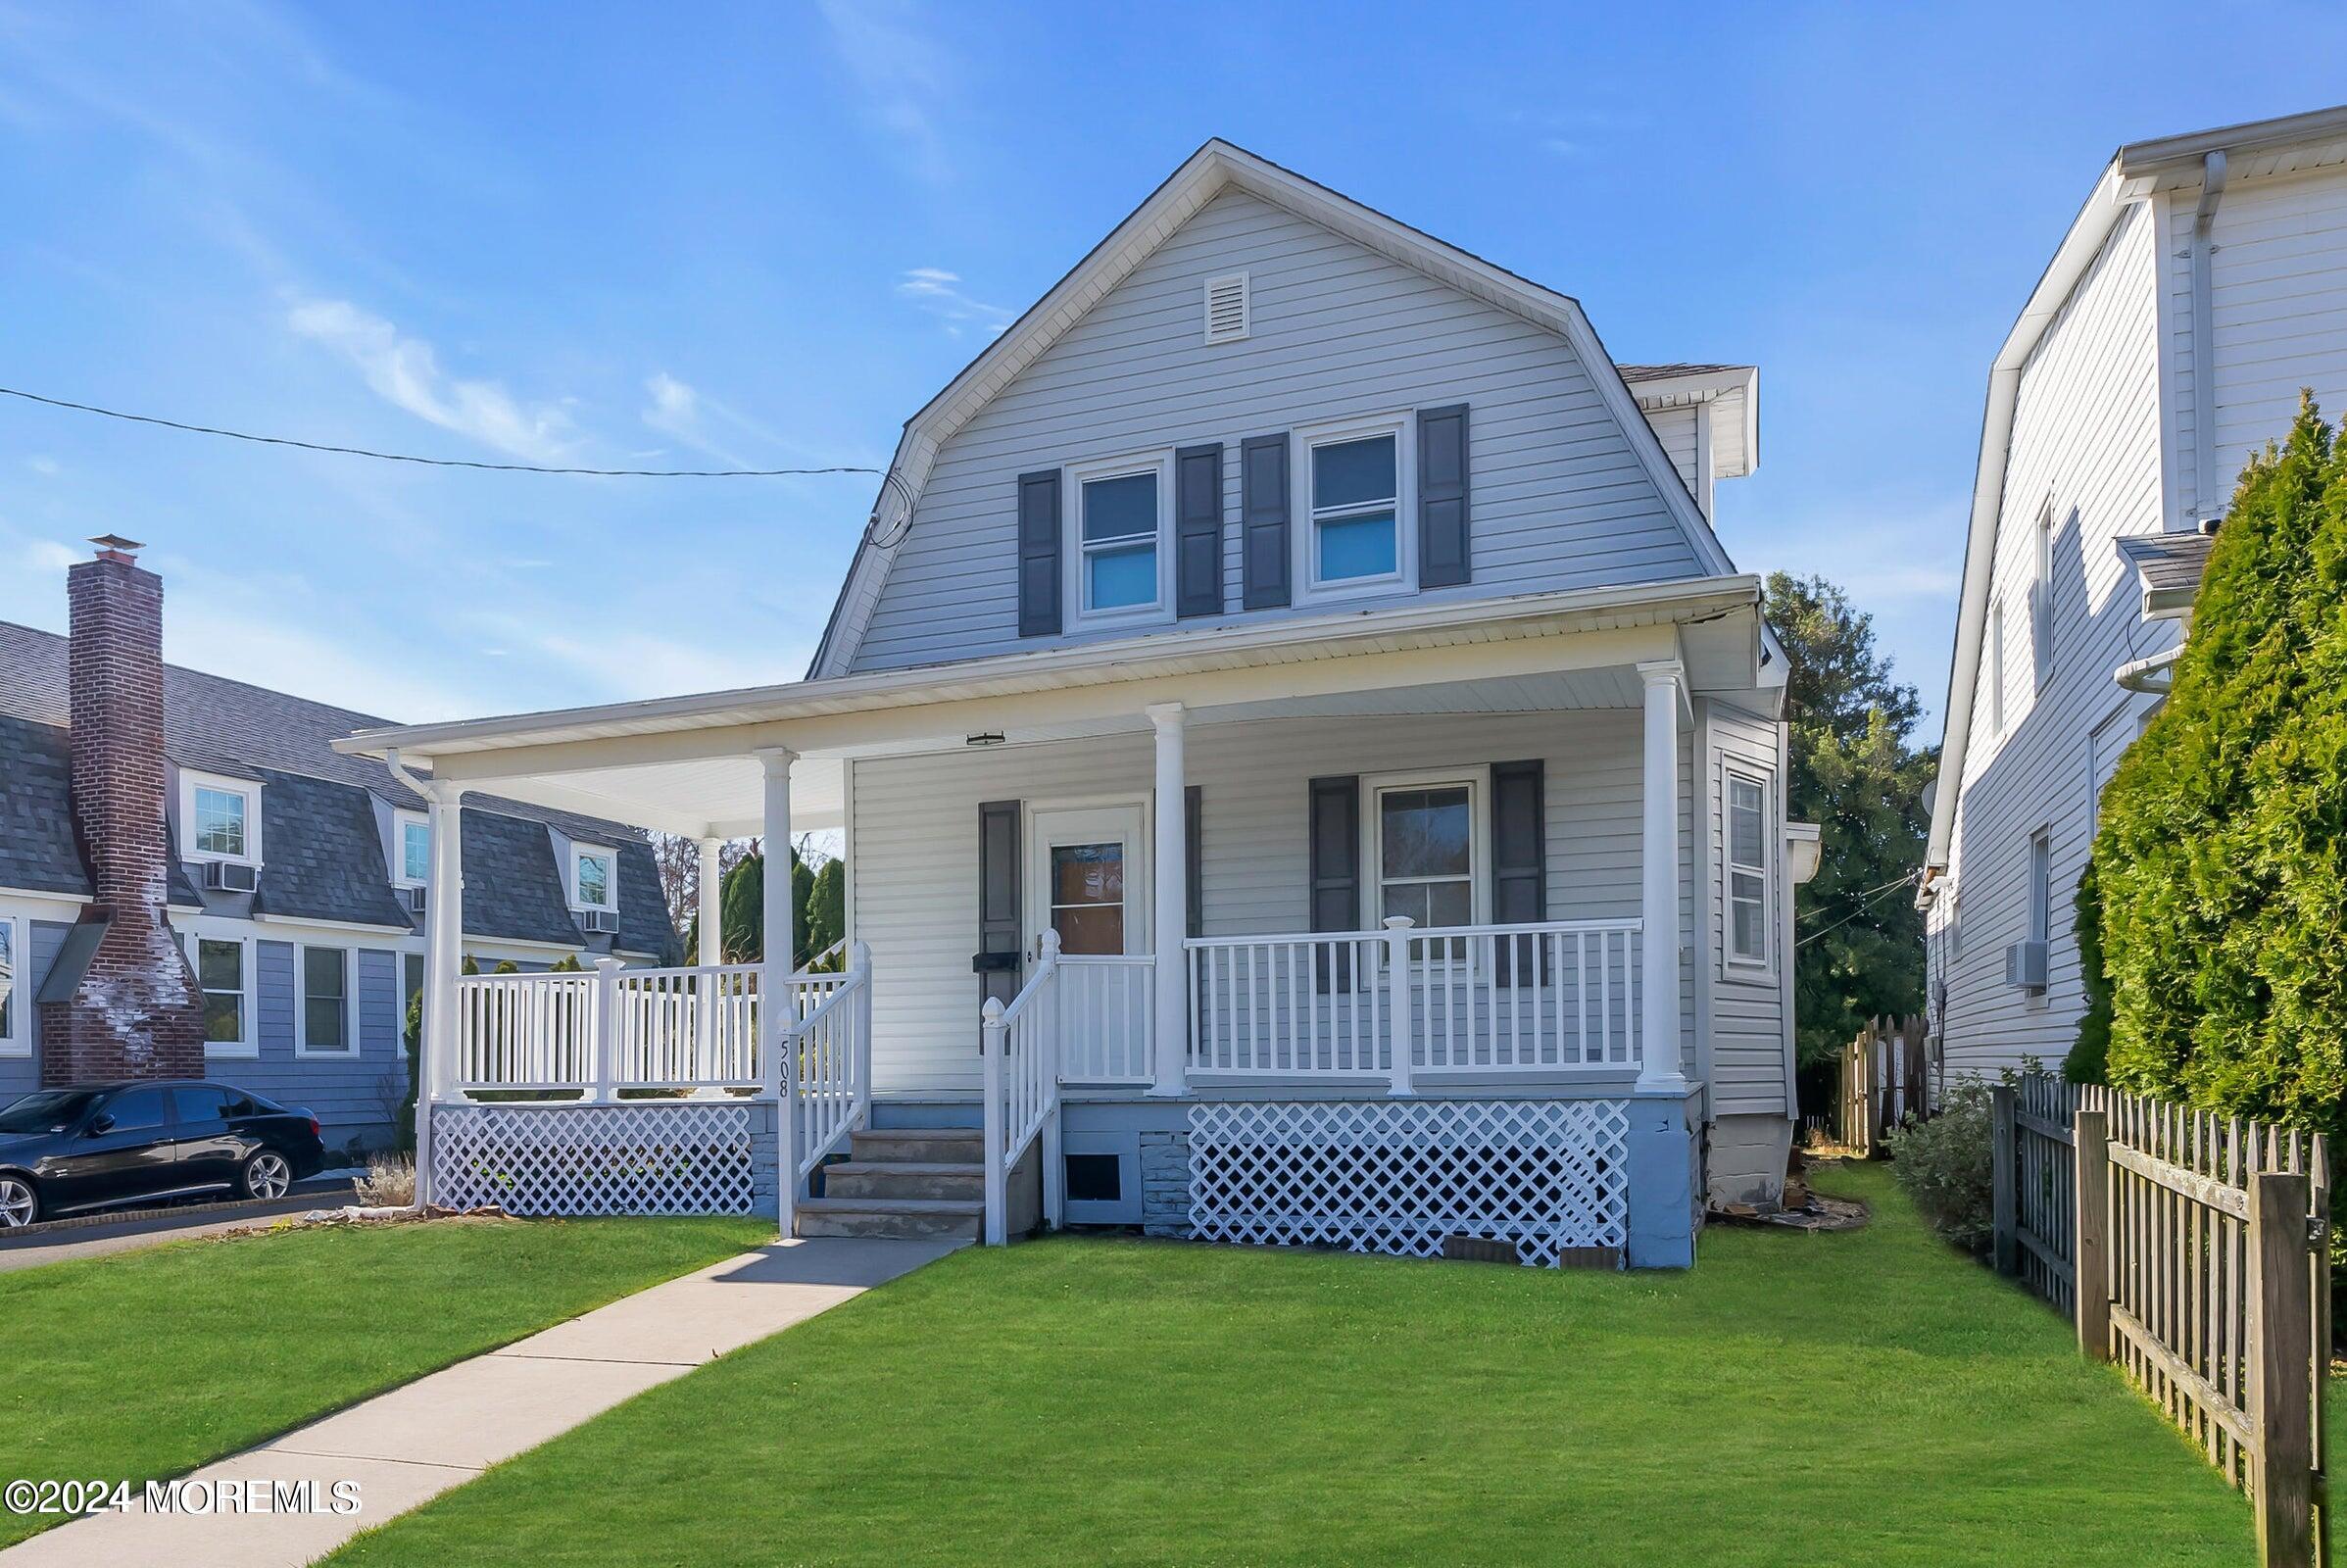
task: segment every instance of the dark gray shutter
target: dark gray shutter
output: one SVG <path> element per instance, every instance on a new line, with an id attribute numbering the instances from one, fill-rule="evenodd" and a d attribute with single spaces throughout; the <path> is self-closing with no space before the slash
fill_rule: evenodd
<path id="1" fill-rule="evenodd" d="M 1021 907 L 1020 802 L 1014 801 L 983 802 L 979 808 L 980 858 L 980 911 L 979 950 L 972 962 L 981 979 L 981 1005 L 989 998 L 999 999 L 1006 1005 L 1018 995 L 1023 935 Z"/>
<path id="2" fill-rule="evenodd" d="M 1468 504 L 1469 479 L 1467 404 L 1418 411 L 1418 452 L 1419 583 L 1422 588 L 1462 584 L 1471 580 Z"/>
<path id="3" fill-rule="evenodd" d="M 1291 581 L 1289 436 L 1285 433 L 1246 439 L 1242 451 L 1241 519 L 1243 550 L 1244 609 L 1250 610 L 1281 607 L 1291 604 Z"/>
<path id="4" fill-rule="evenodd" d="M 1491 918 L 1496 924 L 1534 924 L 1545 920 L 1544 764 L 1538 760 L 1494 763 L 1491 767 L 1492 804 L 1490 818 L 1491 862 L 1492 870 Z M 1543 979 L 1552 972 L 1552 959 L 1537 938 L 1499 939 L 1494 966 L 1497 983 L 1507 985 L 1521 956 L 1540 950 Z"/>
<path id="5" fill-rule="evenodd" d="M 1360 787 L 1355 775 L 1313 778 L 1308 785 L 1309 812 L 1308 827 L 1311 929 L 1316 932 L 1360 930 Z M 1325 949 L 1318 962 L 1317 982 L 1319 992 L 1349 992 L 1352 986 L 1352 952 L 1347 948 L 1333 965 Z"/>
<path id="6" fill-rule="evenodd" d="M 1062 630 L 1060 582 L 1061 514 L 1061 474 L 1054 469 L 1021 474 L 1017 482 L 1018 636 L 1055 636 Z"/>
<path id="7" fill-rule="evenodd" d="M 1179 449 L 1175 459 L 1175 546 L 1177 616 L 1219 615 L 1223 608 L 1223 448 L 1219 443 Z"/>
<path id="8" fill-rule="evenodd" d="M 1185 788 L 1185 857 L 1187 872 L 1186 903 L 1186 933 L 1192 937 L 1202 936 L 1202 786 L 1192 784 Z"/>

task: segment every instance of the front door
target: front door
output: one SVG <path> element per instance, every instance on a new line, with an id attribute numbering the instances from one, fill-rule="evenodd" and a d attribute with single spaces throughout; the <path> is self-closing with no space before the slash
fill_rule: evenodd
<path id="1" fill-rule="evenodd" d="M 1036 809 L 1033 814 L 1025 901 L 1028 954 L 1040 954 L 1042 932 L 1055 930 L 1066 955 L 1120 955 L 1149 953 L 1145 812 L 1136 805 Z"/>

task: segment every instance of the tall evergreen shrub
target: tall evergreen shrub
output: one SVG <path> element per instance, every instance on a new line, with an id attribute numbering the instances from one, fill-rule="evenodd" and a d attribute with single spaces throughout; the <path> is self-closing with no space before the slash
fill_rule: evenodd
<path id="1" fill-rule="evenodd" d="M 2249 463 L 2215 545 L 2169 702 L 2121 762 L 2105 794 L 2093 858 L 2105 969 L 2112 993 L 2109 1075 L 2116 1086 L 2338 1134 L 2347 1083 L 2347 450 L 2307 400 L 2284 442 Z"/>

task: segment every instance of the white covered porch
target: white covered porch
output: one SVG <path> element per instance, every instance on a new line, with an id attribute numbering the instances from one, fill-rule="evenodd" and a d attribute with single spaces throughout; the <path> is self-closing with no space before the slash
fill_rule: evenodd
<path id="1" fill-rule="evenodd" d="M 430 943 L 437 974 L 451 975 L 463 875 L 451 823 L 467 788 L 515 796 L 702 839 L 709 867 L 724 838 L 837 829 L 848 848 L 851 945 L 836 975 L 717 963 L 714 901 L 703 907 L 701 962 L 676 969 L 459 979 L 432 992 L 423 1059 L 426 1104 L 633 1113 L 667 1103 L 773 1118 L 776 1204 L 785 1233 L 817 1169 L 890 1099 L 965 1102 L 983 1126 L 986 1233 L 998 1241 L 1011 1225 L 1013 1180 L 1032 1169 L 1047 1223 L 1062 1216 L 1060 1139 L 1070 1102 L 1589 1101 L 1665 1102 L 1682 1149 L 1702 1071 L 1682 984 L 1693 838 L 1687 738 L 1696 693 L 1749 690 L 1759 677 L 1755 584 L 1723 580 L 1297 620 L 1140 640 L 1110 661 L 1077 647 L 942 668 L 362 736 L 350 744 L 429 767 L 435 821 Z M 1426 897 L 1419 916 L 1389 913 L 1412 875 L 1334 891 L 1373 905 L 1355 921 L 1299 905 L 1296 921 L 1199 890 L 1193 784 L 1219 778 L 1224 757 L 1313 733 L 1376 753 L 1380 736 L 1476 723 L 1545 735 L 1571 759 L 1580 715 L 1595 712 L 1636 763 L 1634 903 L 1588 914 L 1551 894 L 1557 918 L 1495 918 L 1489 866 L 1477 865 L 1471 903 Z M 917 803 L 930 798 L 972 846 L 988 828 L 948 780 L 1036 777 L 1048 758 L 1079 760 L 1084 787 L 1013 788 L 1017 911 L 989 910 L 993 885 L 919 839 Z M 783 878 L 768 879 L 766 931 L 789 930 Z M 1533 873 L 1571 895 L 1570 845 Z M 1398 774 L 1422 812 L 1451 804 Z M 1282 851 L 1304 855 L 1300 813 Z"/>

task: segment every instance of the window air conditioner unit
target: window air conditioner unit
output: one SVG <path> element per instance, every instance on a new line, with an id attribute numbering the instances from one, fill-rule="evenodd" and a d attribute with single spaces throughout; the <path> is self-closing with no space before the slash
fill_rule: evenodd
<path id="1" fill-rule="evenodd" d="M 250 864 L 220 860 L 205 862 L 204 884 L 207 889 L 236 893 L 253 893 L 256 885 L 256 868 Z"/>
<path id="2" fill-rule="evenodd" d="M 2037 940 L 2027 940 L 2011 944 L 2006 951 L 2006 979 L 2008 985 L 2035 989 L 2045 989 L 2048 983 L 2048 965 L 2047 943 Z"/>
<path id="3" fill-rule="evenodd" d="M 421 916 L 427 911 L 427 889 L 422 886 L 412 886 L 399 890 L 406 908 L 411 915 Z"/>
<path id="4" fill-rule="evenodd" d="M 609 909 L 588 909 L 582 912 L 581 918 L 583 929 L 590 934 L 616 934 L 618 928 L 616 912 Z"/>

